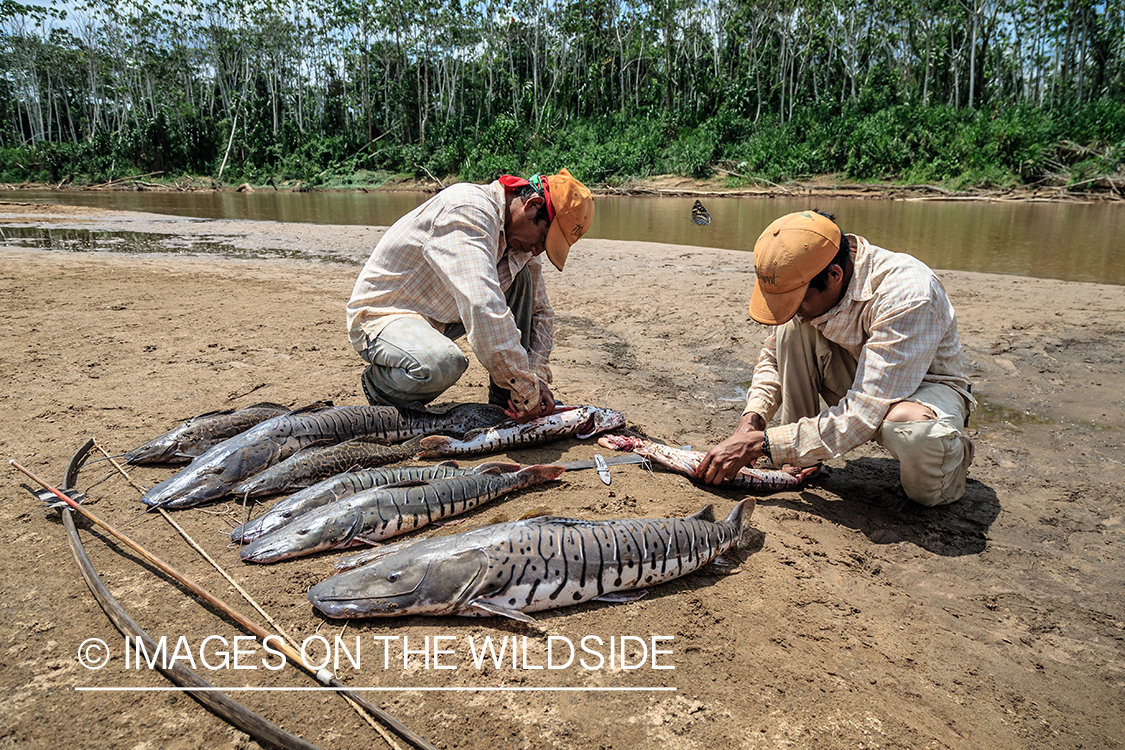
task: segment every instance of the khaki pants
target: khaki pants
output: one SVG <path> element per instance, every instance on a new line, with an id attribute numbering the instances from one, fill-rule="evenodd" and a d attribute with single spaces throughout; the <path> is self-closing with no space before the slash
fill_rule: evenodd
<path id="1" fill-rule="evenodd" d="M 888 450 L 900 464 L 900 481 L 907 496 L 920 504 L 931 507 L 955 502 L 964 494 L 968 467 L 971 456 L 968 439 L 961 432 L 968 424 L 969 410 L 964 398 L 949 386 L 924 381 L 918 389 L 905 400 L 927 406 L 935 417 L 921 421 L 901 422 L 884 421 L 873 439 Z M 819 414 L 821 397 L 830 407 L 837 405 L 854 383 L 857 362 L 847 350 L 828 340 L 813 326 L 795 319 L 777 329 L 777 354 L 781 380 L 782 401 L 780 413 L 781 424 L 787 424 Z"/>
<path id="2" fill-rule="evenodd" d="M 368 340 L 363 359 L 369 363 L 363 374 L 361 381 L 367 400 L 373 404 L 390 404 L 398 406 L 429 403 L 455 384 L 468 367 L 468 359 L 453 341 L 466 333 L 464 325 L 460 321 L 447 325 L 443 334 L 419 318 L 403 317 L 388 323 L 373 341 Z M 506 301 L 521 332 L 521 343 L 526 351 L 530 348 L 533 313 L 533 291 L 530 270 L 526 266 L 517 273 L 505 295 Z M 506 408 L 510 391 L 497 386 L 490 378 L 489 402 Z"/>

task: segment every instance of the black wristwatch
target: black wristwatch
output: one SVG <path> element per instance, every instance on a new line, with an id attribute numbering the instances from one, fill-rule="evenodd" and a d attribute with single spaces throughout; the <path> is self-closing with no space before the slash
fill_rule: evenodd
<path id="1" fill-rule="evenodd" d="M 769 442 L 768 433 L 763 430 L 763 439 L 761 445 L 761 449 L 766 458 L 767 458 L 771 461 L 773 461 Z"/>

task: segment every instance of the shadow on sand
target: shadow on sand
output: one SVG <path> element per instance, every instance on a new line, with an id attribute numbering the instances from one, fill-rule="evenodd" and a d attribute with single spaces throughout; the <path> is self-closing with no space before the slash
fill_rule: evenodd
<path id="1" fill-rule="evenodd" d="M 758 503 L 814 513 L 834 523 L 859 530 L 876 544 L 909 542 L 936 554 L 950 556 L 978 554 L 986 548 L 989 529 L 1001 510 L 995 490 L 969 477 L 965 494 L 960 500 L 949 505 L 932 508 L 924 507 L 896 494 L 895 487 L 898 481 L 898 462 L 890 458 L 862 457 L 847 461 L 844 469 L 832 469 L 828 475 L 814 480 L 800 493 L 800 500 L 764 497 Z"/>

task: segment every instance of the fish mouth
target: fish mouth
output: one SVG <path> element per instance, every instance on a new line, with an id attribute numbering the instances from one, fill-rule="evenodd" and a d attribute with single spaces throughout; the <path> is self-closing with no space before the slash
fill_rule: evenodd
<path id="1" fill-rule="evenodd" d="M 610 410 L 593 410 L 589 418 L 581 426 L 576 433 L 577 439 L 586 439 L 596 434 L 619 427 L 624 426 L 625 422 L 624 416 L 618 412 Z"/>
<path id="2" fill-rule="evenodd" d="M 305 527 L 289 529 L 287 524 L 261 536 L 240 551 L 240 558 L 243 562 L 267 564 L 285 559 L 310 555 L 329 549 L 348 546 L 362 530 L 363 514 L 358 512 L 353 514 L 347 527 L 334 533 L 327 532 L 317 523 L 319 519 L 311 519 Z M 301 539 L 310 535 L 314 535 L 315 542 L 306 544 Z"/>
<path id="3" fill-rule="evenodd" d="M 597 415 L 591 415 L 578 429 L 575 436 L 579 439 L 586 439 L 597 433 L 599 431 L 597 427 Z"/>

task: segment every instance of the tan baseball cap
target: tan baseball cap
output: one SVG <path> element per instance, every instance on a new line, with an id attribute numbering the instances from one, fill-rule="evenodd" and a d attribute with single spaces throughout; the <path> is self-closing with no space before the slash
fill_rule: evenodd
<path id="1" fill-rule="evenodd" d="M 803 300 L 810 281 L 829 265 L 839 249 L 842 232 L 833 221 L 815 211 L 803 211 L 786 215 L 774 221 L 757 239 L 754 250 L 756 280 L 749 308 L 749 315 L 757 322 L 768 325 L 781 325 L 794 317 Z"/>
<path id="2" fill-rule="evenodd" d="M 588 231 L 594 216 L 594 202 L 590 191 L 564 168 L 556 175 L 546 177 L 547 188 L 545 194 L 550 206 L 551 222 L 545 242 L 546 254 L 556 268 L 562 271 L 571 246 Z"/>

